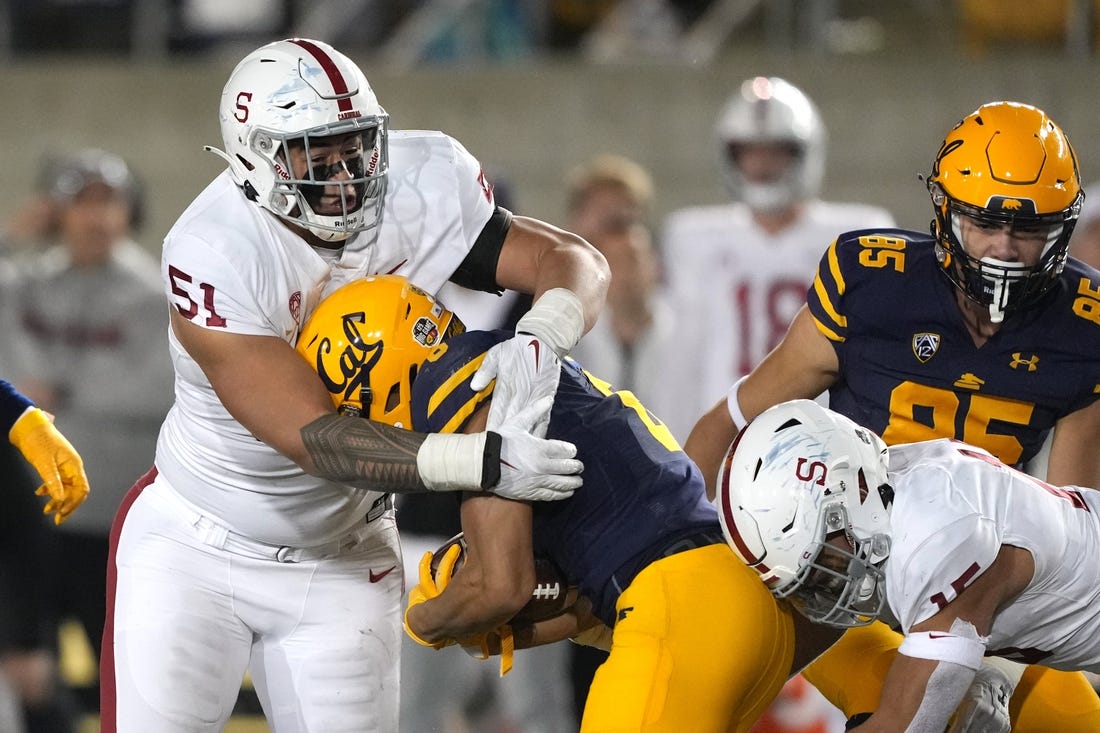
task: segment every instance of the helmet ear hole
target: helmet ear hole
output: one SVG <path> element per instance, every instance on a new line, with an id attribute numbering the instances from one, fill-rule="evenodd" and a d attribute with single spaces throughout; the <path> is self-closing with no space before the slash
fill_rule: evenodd
<path id="1" fill-rule="evenodd" d="M 390 388 L 385 404 L 385 410 L 387 413 L 392 411 L 398 407 L 401 403 L 400 388 L 400 383 L 394 383 Z"/>

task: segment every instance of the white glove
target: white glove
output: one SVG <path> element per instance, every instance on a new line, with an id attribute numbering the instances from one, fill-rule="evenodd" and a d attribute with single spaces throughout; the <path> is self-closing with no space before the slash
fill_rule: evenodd
<path id="1" fill-rule="evenodd" d="M 553 288 L 543 293 L 517 324 L 515 337 L 492 346 L 469 385 L 476 393 L 489 386 L 493 379 L 497 380 L 487 421 L 487 430 L 494 430 L 525 407 L 544 397 L 555 395 L 560 377 L 560 359 L 574 347 L 584 331 L 584 310 L 580 299 L 569 289 Z M 533 424 L 532 432 L 539 437 L 545 437 L 552 402 Z"/>
<path id="2" fill-rule="evenodd" d="M 583 463 L 576 459 L 576 447 L 571 443 L 559 440 L 548 440 L 532 434 L 534 423 L 549 412 L 554 398 L 547 396 L 533 402 L 508 419 L 495 430 L 487 432 L 491 439 L 495 432 L 500 438 L 499 458 L 500 476 L 496 483 L 485 482 L 488 491 L 502 497 L 526 501 L 554 500 L 568 498 L 582 484 Z"/>
<path id="3" fill-rule="evenodd" d="M 531 423 L 531 433 L 540 438 L 545 436 L 549 424 L 550 412 L 560 379 L 561 360 L 555 352 L 535 336 L 517 333 L 514 337 L 491 347 L 478 370 L 471 379 L 470 388 L 478 393 L 496 379 L 486 425 L 487 430 L 499 430 L 502 425 L 521 410 L 536 402 L 542 403 L 545 398 L 550 398 L 544 412 Z"/>
<path id="4" fill-rule="evenodd" d="M 968 689 L 946 733 L 1009 733 L 1011 729 L 1008 706 L 1012 694 L 1015 688 L 1015 682 L 1005 670 L 986 662 L 979 668 L 971 685 Z"/>

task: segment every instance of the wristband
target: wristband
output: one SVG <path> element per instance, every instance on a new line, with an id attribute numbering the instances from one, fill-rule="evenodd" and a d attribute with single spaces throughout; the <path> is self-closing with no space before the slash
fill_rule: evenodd
<path id="1" fill-rule="evenodd" d="M 500 442 L 498 434 L 494 450 L 487 440 L 489 433 L 482 432 L 470 434 L 428 434 L 418 450 L 416 459 L 418 472 L 426 488 L 431 491 L 481 491 L 484 480 L 493 476 L 486 476 L 491 451 L 495 455 L 494 462 L 496 473 L 493 485 L 499 480 L 500 468 L 499 464 Z"/>
<path id="2" fill-rule="evenodd" d="M 740 377 L 728 390 L 726 399 L 728 411 L 733 422 L 735 428 L 739 433 L 748 423 L 739 405 L 738 394 L 741 384 L 746 380 L 748 375 Z"/>
<path id="3" fill-rule="evenodd" d="M 483 462 L 480 486 L 481 490 L 487 490 L 497 485 L 501 477 L 501 460 L 502 436 L 494 431 L 486 431 L 486 437 L 483 452 Z"/>
<path id="4" fill-rule="evenodd" d="M 578 296 L 570 290 L 558 287 L 547 290 L 535 301 L 530 310 L 519 319 L 516 326 L 516 332 L 531 334 L 553 349 L 559 358 L 564 357 L 577 343 L 585 332 L 584 308 Z"/>
<path id="5" fill-rule="evenodd" d="M 960 619 L 955 619 L 949 632 L 918 632 L 907 634 L 898 649 L 899 653 L 911 657 L 951 663 L 976 671 L 981 665 L 988 638 L 979 636 L 974 625 Z"/>

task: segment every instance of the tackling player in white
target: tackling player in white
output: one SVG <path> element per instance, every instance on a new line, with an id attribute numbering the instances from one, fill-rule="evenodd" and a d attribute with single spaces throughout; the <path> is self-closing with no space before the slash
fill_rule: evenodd
<path id="1" fill-rule="evenodd" d="M 752 421 L 730 448 L 719 476 L 718 509 L 730 546 L 758 573 L 776 596 L 790 600 L 809 620 L 845 629 L 883 619 L 906 635 L 887 677 L 878 710 L 853 731 L 942 732 L 977 675 L 988 675 L 990 695 L 962 709 L 992 716 L 966 730 L 1008 731 L 1007 703 L 1014 684 L 1010 665 L 991 670 L 982 665 L 986 655 L 1065 670 L 1100 671 L 1100 495 L 1091 489 L 1053 486 L 1004 465 L 984 450 L 950 439 L 886 446 L 876 435 L 810 400 L 793 400 L 770 408 Z"/>
<path id="2" fill-rule="evenodd" d="M 440 132 L 391 132 L 387 116 L 357 65 L 319 40 L 289 39 L 256 49 L 237 64 L 222 93 L 220 116 L 226 169 L 194 200 L 165 238 L 162 267 L 171 313 L 169 343 L 176 372 L 176 401 L 161 430 L 154 467 L 124 499 L 113 533 L 102 702 L 104 731 L 218 731 L 230 717 L 243 673 L 250 671 L 272 731 L 396 731 L 403 576 L 390 492 L 483 489 L 516 499 L 562 499 L 581 484 L 573 445 L 542 439 L 550 404 L 536 397 L 555 393 L 560 358 L 593 323 L 605 297 L 608 275 L 604 258 L 581 238 L 498 207 L 479 164 L 458 142 Z M 512 339 L 501 343 L 478 378 L 504 395 L 485 432 L 470 436 L 427 435 L 337 415 L 324 385 L 293 349 L 301 327 L 322 297 L 344 283 L 376 273 L 398 273 L 432 294 L 448 281 L 493 293 L 508 288 L 534 293 L 536 302 Z M 547 405 L 547 414 L 527 424 L 515 414 L 531 402 Z"/>

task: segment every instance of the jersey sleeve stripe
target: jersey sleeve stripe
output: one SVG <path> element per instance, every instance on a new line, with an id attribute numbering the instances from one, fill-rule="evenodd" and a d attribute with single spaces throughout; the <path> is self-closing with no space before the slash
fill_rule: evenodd
<path id="1" fill-rule="evenodd" d="M 845 329 L 847 325 L 846 317 L 838 313 L 830 298 L 825 286 L 819 274 L 814 281 L 814 292 L 821 307 L 829 317 L 835 324 L 838 329 Z"/>
<path id="2" fill-rule="evenodd" d="M 428 414 L 434 413 L 441 403 L 472 377 L 484 360 L 486 354 L 482 354 L 458 369 L 445 380 L 432 394 L 428 404 Z"/>
<path id="3" fill-rule="evenodd" d="M 811 314 L 811 317 L 818 330 L 827 338 L 831 341 L 843 343 L 847 338 L 837 333 L 824 324 L 821 320 Z"/>
<path id="4" fill-rule="evenodd" d="M 837 252 L 837 239 L 830 246 L 827 253 L 827 259 L 830 273 L 836 285 L 836 292 L 840 297 L 844 294 L 846 287 Z"/>

